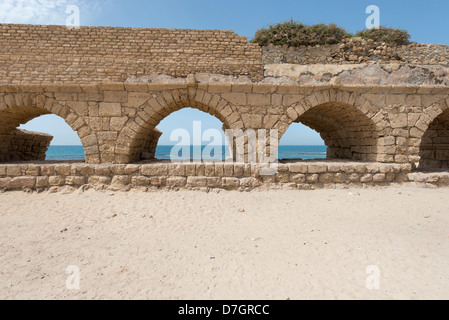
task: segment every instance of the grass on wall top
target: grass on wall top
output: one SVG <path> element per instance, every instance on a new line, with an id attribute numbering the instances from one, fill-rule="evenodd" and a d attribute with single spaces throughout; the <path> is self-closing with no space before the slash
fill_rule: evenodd
<path id="1" fill-rule="evenodd" d="M 292 47 L 320 45 L 341 43 L 345 39 L 355 36 L 335 24 L 327 24 L 306 25 L 291 19 L 291 20 L 268 26 L 257 31 L 254 38 L 251 42 L 264 46 L 271 44 L 278 46 L 286 45 Z M 365 39 L 371 39 L 377 42 L 384 42 L 390 44 L 402 45 L 409 43 L 410 36 L 407 31 L 399 29 L 381 27 L 377 29 L 365 30 L 357 32 L 356 37 L 361 37 Z"/>

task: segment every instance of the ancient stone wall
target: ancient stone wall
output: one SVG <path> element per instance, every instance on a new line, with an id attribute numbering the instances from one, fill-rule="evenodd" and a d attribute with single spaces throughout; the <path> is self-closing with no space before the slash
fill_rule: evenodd
<path id="1" fill-rule="evenodd" d="M 53 136 L 47 134 L 41 133 L 32 132 L 24 130 L 15 130 L 8 152 L 1 155 L 4 159 L 3 161 L 28 161 L 26 160 L 33 161 L 37 160 L 40 161 L 45 160 L 47 151 L 50 144 L 53 138 Z"/>
<path id="2" fill-rule="evenodd" d="M 328 54 L 328 47 L 315 48 L 319 54 L 310 53 L 304 63 L 311 63 L 314 57 L 326 57 L 325 74 L 309 76 L 314 80 L 305 84 L 299 65 L 283 65 L 290 73 L 283 69 L 277 74 L 278 66 L 266 65 L 265 78 L 260 48 L 230 31 L 109 28 L 86 27 L 70 31 L 64 27 L 44 26 L 0 25 L 0 161 L 40 159 L 47 142 L 36 139 L 20 139 L 16 128 L 43 114 L 59 115 L 81 138 L 87 164 L 122 164 L 135 163 L 153 158 L 161 132 L 156 129 L 159 123 L 172 113 L 183 108 L 195 108 L 218 118 L 223 124 L 223 130 L 245 131 L 249 129 L 278 130 L 280 140 L 293 123 L 303 123 L 321 134 L 327 146 L 328 158 L 402 164 L 439 169 L 448 165 L 449 130 L 447 116 L 449 105 L 449 80 L 447 70 L 440 67 L 448 61 L 446 47 L 416 45 L 394 48 L 359 39 L 350 39 Z M 407 65 L 415 63 L 437 64 L 435 69 Z M 364 62 L 364 67 L 338 65 L 349 61 L 355 63 Z M 375 59 L 385 62 L 394 59 L 396 63 L 387 65 L 374 63 Z M 268 146 L 271 150 L 276 144 L 269 142 Z M 32 140 L 37 147 L 30 146 Z"/>
<path id="3" fill-rule="evenodd" d="M 63 26 L 45 26 L 0 24 L 0 84 L 66 83 L 121 82 L 131 77 L 141 77 L 156 74 L 164 74 L 183 78 L 192 73 L 213 73 L 238 76 L 248 76 L 255 80 L 261 80 L 263 76 L 263 67 L 261 61 L 261 50 L 258 45 L 248 43 L 246 37 L 241 37 L 231 31 L 207 30 L 157 29 L 116 28 L 102 27 L 82 27 L 78 29 L 69 29 Z"/>
<path id="4" fill-rule="evenodd" d="M 316 85 L 312 86 L 228 83 L 187 83 L 183 84 L 112 84 L 69 86 L 0 86 L 0 120 L 4 125 L 0 126 L 0 133 L 7 152 L 14 129 L 33 118 L 48 113 L 59 115 L 77 132 L 85 149 L 86 161 L 90 163 L 129 163 L 147 159 L 160 135 L 155 133 L 155 128 L 162 120 L 175 111 L 189 107 L 198 109 L 217 117 L 223 124 L 225 129 L 243 130 L 252 129 L 278 129 L 280 139 L 293 122 L 301 122 L 318 131 L 329 147 L 329 157 L 368 161 L 407 163 L 419 163 L 421 140 L 431 124 L 448 109 L 449 91 L 448 87 L 428 86 L 364 86 Z"/>
<path id="5" fill-rule="evenodd" d="M 449 47 L 445 45 L 426 44 L 412 43 L 408 45 L 403 45 L 397 46 L 384 44 L 358 38 L 348 39 L 341 44 L 296 47 L 278 46 L 270 45 L 262 48 L 263 52 L 263 64 L 278 64 L 282 63 L 306 65 L 313 64 L 351 64 L 372 62 L 379 63 L 388 63 L 392 62 L 410 65 L 436 65 L 449 66 Z"/>
<path id="6" fill-rule="evenodd" d="M 56 192 L 66 185 L 72 188 L 89 187 L 102 190 L 126 191 L 135 188 L 146 190 L 166 189 L 171 190 L 186 189 L 203 190 L 218 189 L 248 191 L 257 189 L 282 188 L 309 190 L 318 188 L 351 187 L 360 187 L 396 183 L 409 182 L 408 175 L 411 171 L 411 164 L 389 164 L 354 162 L 339 162 L 323 161 L 321 162 L 295 162 L 279 164 L 278 173 L 271 176 L 260 176 L 262 165 L 255 164 L 229 163 L 204 164 L 198 163 L 184 163 L 180 164 L 166 163 L 119 165 L 54 164 L 32 164 L 0 165 L 0 190 L 38 190 L 43 191 L 52 188 Z M 449 174 L 443 177 L 449 184 Z"/>
<path id="7" fill-rule="evenodd" d="M 429 128 L 424 135 L 420 147 L 420 167 L 424 169 L 429 168 L 449 168 L 449 112 L 446 110 L 430 124 Z"/>
<path id="8" fill-rule="evenodd" d="M 142 148 L 142 154 L 141 156 L 142 160 L 149 160 L 154 159 L 156 155 L 156 151 L 159 140 L 163 133 L 157 129 L 156 128 L 150 132 L 146 138 L 146 141 Z"/>

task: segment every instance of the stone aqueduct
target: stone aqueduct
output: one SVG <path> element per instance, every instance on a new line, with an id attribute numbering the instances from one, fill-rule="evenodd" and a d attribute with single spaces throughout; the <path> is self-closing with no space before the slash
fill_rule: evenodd
<path id="1" fill-rule="evenodd" d="M 15 138 L 23 139 L 14 133 L 18 126 L 40 115 L 55 114 L 63 118 L 79 136 L 85 150 L 87 163 L 130 163 L 143 160 L 145 154 L 153 154 L 159 135 L 155 128 L 166 116 L 182 108 L 196 108 L 217 117 L 228 129 L 278 129 L 281 136 L 293 122 L 302 122 L 320 133 L 328 146 L 329 157 L 368 161 L 405 163 L 418 161 L 420 151 L 423 155 L 433 148 L 441 154 L 441 160 L 447 161 L 447 155 L 438 146 L 446 143 L 444 134 L 436 135 L 435 131 L 448 129 L 444 122 L 448 116 L 448 94 L 435 88 L 380 87 L 367 89 L 363 86 L 345 87 L 321 86 L 310 87 L 283 85 L 249 84 L 106 84 L 100 85 L 43 87 L 35 86 L 10 86 L 2 88 L 2 109 L 0 113 L 2 137 L 2 160 L 34 160 L 27 157 L 28 145 L 22 150 L 15 148 Z M 448 164 L 442 161 L 437 167 Z"/>
<path id="2" fill-rule="evenodd" d="M 29 177 L 25 161 L 42 160 L 52 138 L 45 135 L 18 130 L 18 126 L 46 113 L 61 116 L 79 136 L 85 150 L 86 164 L 94 168 L 80 184 L 86 184 L 91 177 L 98 177 L 95 171 L 96 166 L 138 163 L 153 158 L 160 133 L 155 127 L 168 115 L 183 108 L 196 108 L 217 117 L 223 124 L 223 129 L 279 129 L 280 139 L 292 123 L 300 122 L 319 132 L 328 147 L 328 158 L 348 160 L 341 165 L 360 163 L 374 163 L 378 165 L 366 182 L 376 182 L 376 173 L 385 175 L 378 182 L 394 181 L 395 176 L 388 177 L 389 172 L 400 174 L 418 166 L 422 169 L 439 169 L 449 167 L 449 88 L 445 86 L 401 84 L 389 85 L 342 84 L 337 81 L 312 85 L 271 81 L 265 77 L 260 48 L 230 31 L 105 28 L 84 27 L 74 30 L 53 26 L 0 25 L 0 162 L 0 189 L 13 185 L 37 187 L 39 178 L 45 174 L 42 166 L 32 182 L 23 182 L 24 177 Z M 349 170 L 343 178 L 335 176 L 341 171 L 332 171 L 294 170 L 287 179 L 277 177 L 271 181 L 289 183 L 335 182 L 342 179 L 348 183 L 355 170 Z M 250 170 L 239 178 L 235 163 L 234 169 L 227 179 L 259 178 Z M 73 173 L 60 174 L 51 169 L 44 186 L 65 184 L 48 182 L 49 178 L 59 176 L 68 179 Z M 189 176 L 183 173 L 184 180 L 173 180 L 172 186 L 188 186 Z M 367 169 L 360 171 L 361 177 L 351 182 L 358 182 L 371 173 Z M 111 173 L 109 183 L 126 172 Z M 152 176 L 171 175 L 170 168 Z M 195 176 L 216 177 L 197 170 Z M 206 187 L 210 184 L 206 180 L 192 186 Z M 13 166 L 22 168 L 15 174 L 8 173 Z M 296 181 L 291 177 L 299 174 L 305 174 Z M 318 174 L 317 179 L 307 174 Z"/>

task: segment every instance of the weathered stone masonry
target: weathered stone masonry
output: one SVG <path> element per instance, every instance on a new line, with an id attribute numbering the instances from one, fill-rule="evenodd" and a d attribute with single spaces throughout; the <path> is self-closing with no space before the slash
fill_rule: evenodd
<path id="1" fill-rule="evenodd" d="M 59 190 L 63 187 L 75 188 L 84 187 L 90 187 L 100 190 L 128 190 L 132 188 L 148 189 L 187 189 L 204 190 L 219 189 L 247 191 L 269 185 L 275 188 L 284 188 L 308 190 L 324 187 L 363 187 L 384 184 L 400 183 L 414 178 L 410 172 L 411 164 L 388 164 L 353 162 L 335 162 L 323 161 L 321 162 L 279 164 L 278 173 L 271 176 L 260 176 L 262 166 L 257 164 L 229 163 L 225 164 L 209 164 L 199 163 L 177 164 L 168 163 L 116 165 L 58 164 L 20 164 L 4 166 L 0 165 L 0 189 L 7 190 Z M 449 182 L 449 174 L 435 174 L 429 182 L 435 184 Z"/>
<path id="2" fill-rule="evenodd" d="M 36 160 L 43 161 L 46 157 L 46 153 L 51 142 L 53 138 L 52 136 L 47 134 L 41 133 L 32 132 L 24 130 L 16 130 L 12 139 L 10 148 L 9 153 L 10 160 L 20 160 L 18 161 L 29 160 L 31 161 Z"/>
<path id="3" fill-rule="evenodd" d="M 328 158 L 345 159 L 352 166 L 362 163 L 366 169 L 370 162 L 382 169 L 383 163 L 394 168 L 403 166 L 438 169 L 449 167 L 449 87 L 445 85 L 418 85 L 396 80 L 394 85 L 381 85 L 363 81 L 363 70 L 346 77 L 343 84 L 336 76 L 326 83 L 300 83 L 291 79 L 264 77 L 264 70 L 261 48 L 229 31 L 108 28 L 85 28 L 70 30 L 63 27 L 0 25 L 0 161 L 41 160 L 52 137 L 17 131 L 17 127 L 40 115 L 55 114 L 63 118 L 79 136 L 84 147 L 89 173 L 84 174 L 72 168 L 66 174 L 46 173 L 45 166 L 36 165 L 32 175 L 22 166 L 6 166 L 5 173 L 0 172 L 2 188 L 11 189 L 21 181 L 36 187 L 52 186 L 54 181 L 66 184 L 76 181 L 91 184 L 97 177 L 107 185 L 114 185 L 113 181 L 126 180 L 126 185 L 137 185 L 132 181 L 146 176 L 138 166 L 139 173 L 112 172 L 104 175 L 95 171 L 104 165 L 114 168 L 153 158 L 160 133 L 155 127 L 168 115 L 182 108 L 196 108 L 217 117 L 223 124 L 223 129 L 278 129 L 279 140 L 293 122 L 300 122 L 319 132 L 328 147 Z M 287 174 L 264 178 L 236 174 L 220 176 L 194 173 L 192 177 L 206 177 L 218 179 L 215 187 L 226 187 L 229 179 L 235 178 L 233 187 L 240 187 L 243 179 L 254 177 L 261 183 L 308 184 L 323 185 L 335 183 L 349 184 L 353 182 L 347 172 L 320 171 L 317 176 L 292 177 L 295 172 L 288 167 Z M 406 178 L 386 174 L 386 168 L 352 178 L 359 183 L 389 182 L 416 179 L 405 171 Z M 174 165 L 169 165 L 167 174 L 155 175 L 166 181 L 185 181 L 189 187 L 194 178 L 170 173 Z M 400 80 L 404 69 L 388 78 Z M 152 175 L 145 181 L 153 185 Z M 7 170 L 16 170 L 12 176 Z"/>
<path id="4" fill-rule="evenodd" d="M 207 30 L 153 29 L 95 27 L 82 27 L 78 29 L 71 29 L 61 26 L 44 26 L 0 24 L 0 82 L 6 84 L 72 83 L 81 84 L 104 82 L 123 82 L 132 77 L 154 74 L 164 74 L 179 77 L 185 77 L 189 74 L 202 73 L 213 73 L 227 75 L 244 75 L 256 80 L 263 79 L 263 68 L 260 49 L 257 45 L 249 44 L 246 38 L 239 36 L 231 31 Z"/>
<path id="5" fill-rule="evenodd" d="M 130 163 L 144 159 L 146 154 L 153 154 L 159 134 L 154 131 L 159 122 L 171 113 L 185 107 L 196 108 L 213 115 L 222 121 L 227 129 L 278 129 L 281 137 L 293 122 L 302 122 L 321 133 L 329 149 L 329 157 L 368 161 L 407 163 L 418 163 L 422 139 L 432 123 L 440 116 L 444 118 L 448 105 L 448 89 L 444 87 L 371 86 L 368 90 L 365 86 L 338 86 L 324 85 L 311 87 L 291 85 L 251 84 L 189 84 L 182 84 L 116 84 L 52 86 L 0 86 L 0 116 L 3 160 L 7 161 L 12 139 L 17 126 L 39 115 L 51 113 L 61 116 L 79 135 L 85 150 L 87 163 Z M 434 140 L 435 144 L 430 144 L 428 140 L 424 142 L 426 152 L 440 141 Z M 430 131 L 437 135 L 439 131 Z"/>

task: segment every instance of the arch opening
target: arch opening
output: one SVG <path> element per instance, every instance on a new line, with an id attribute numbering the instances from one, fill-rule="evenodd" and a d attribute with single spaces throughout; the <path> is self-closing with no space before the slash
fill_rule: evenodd
<path id="1" fill-rule="evenodd" d="M 61 161 L 75 160 L 84 161 L 84 149 L 78 136 L 74 130 L 60 116 L 52 114 L 48 110 L 35 107 L 23 106 L 17 106 L 13 108 L 0 111 L 0 162 L 7 162 L 30 161 L 42 161 L 46 160 Z M 62 144 L 67 145 L 62 149 L 57 146 Z M 61 143 L 66 140 L 68 143 Z"/>
<path id="2" fill-rule="evenodd" d="M 178 160 L 202 160 L 211 161 L 209 160 L 223 161 L 229 153 L 223 129 L 223 123 L 215 117 L 193 108 L 184 108 L 174 112 L 162 120 L 156 128 L 161 134 L 156 147 L 154 158 L 158 160 L 171 160 L 174 152 Z M 187 150 L 187 155 L 182 153 Z M 211 148 L 206 149 L 208 144 Z M 153 146 L 155 142 L 153 139 Z"/>
<path id="3" fill-rule="evenodd" d="M 422 138 L 420 148 L 420 154 L 419 152 L 420 159 L 418 168 L 426 170 L 437 169 L 445 169 L 449 168 L 449 109 L 446 109 L 443 113 L 438 116 L 434 120 L 429 126 Z"/>
<path id="4" fill-rule="evenodd" d="M 133 161 L 162 160 L 187 161 L 193 160 L 222 161 L 229 155 L 228 145 L 226 141 L 226 136 L 224 132 L 229 127 L 224 117 L 211 108 L 203 104 L 189 101 L 184 104 L 179 102 L 166 107 L 157 113 L 153 113 L 140 127 L 140 129 L 131 141 L 130 146 L 131 154 L 129 158 Z M 175 152 L 174 146 L 179 152 Z M 190 153 L 185 151 L 190 149 Z M 178 156 L 173 157 L 174 153 Z M 189 147 L 187 150 L 186 143 Z"/>
<path id="5" fill-rule="evenodd" d="M 377 161 L 377 150 L 378 134 L 374 122 L 354 106 L 334 102 L 330 102 L 313 107 L 301 115 L 294 122 L 302 124 L 319 133 L 326 147 L 326 159 L 345 159 L 365 161 Z"/>
<path id="6" fill-rule="evenodd" d="M 35 132 L 42 132 L 53 137 L 49 146 L 44 160 L 53 161 L 85 161 L 85 155 L 81 140 L 76 133 L 61 117 L 51 114 L 38 117 L 19 127 L 19 130 L 25 130 Z"/>
<path id="7" fill-rule="evenodd" d="M 322 159 L 326 158 L 326 152 L 327 148 L 319 133 L 312 129 L 300 123 L 293 123 L 281 138 L 278 149 L 278 156 L 279 160 L 299 159 L 304 160 L 309 160 Z"/>

